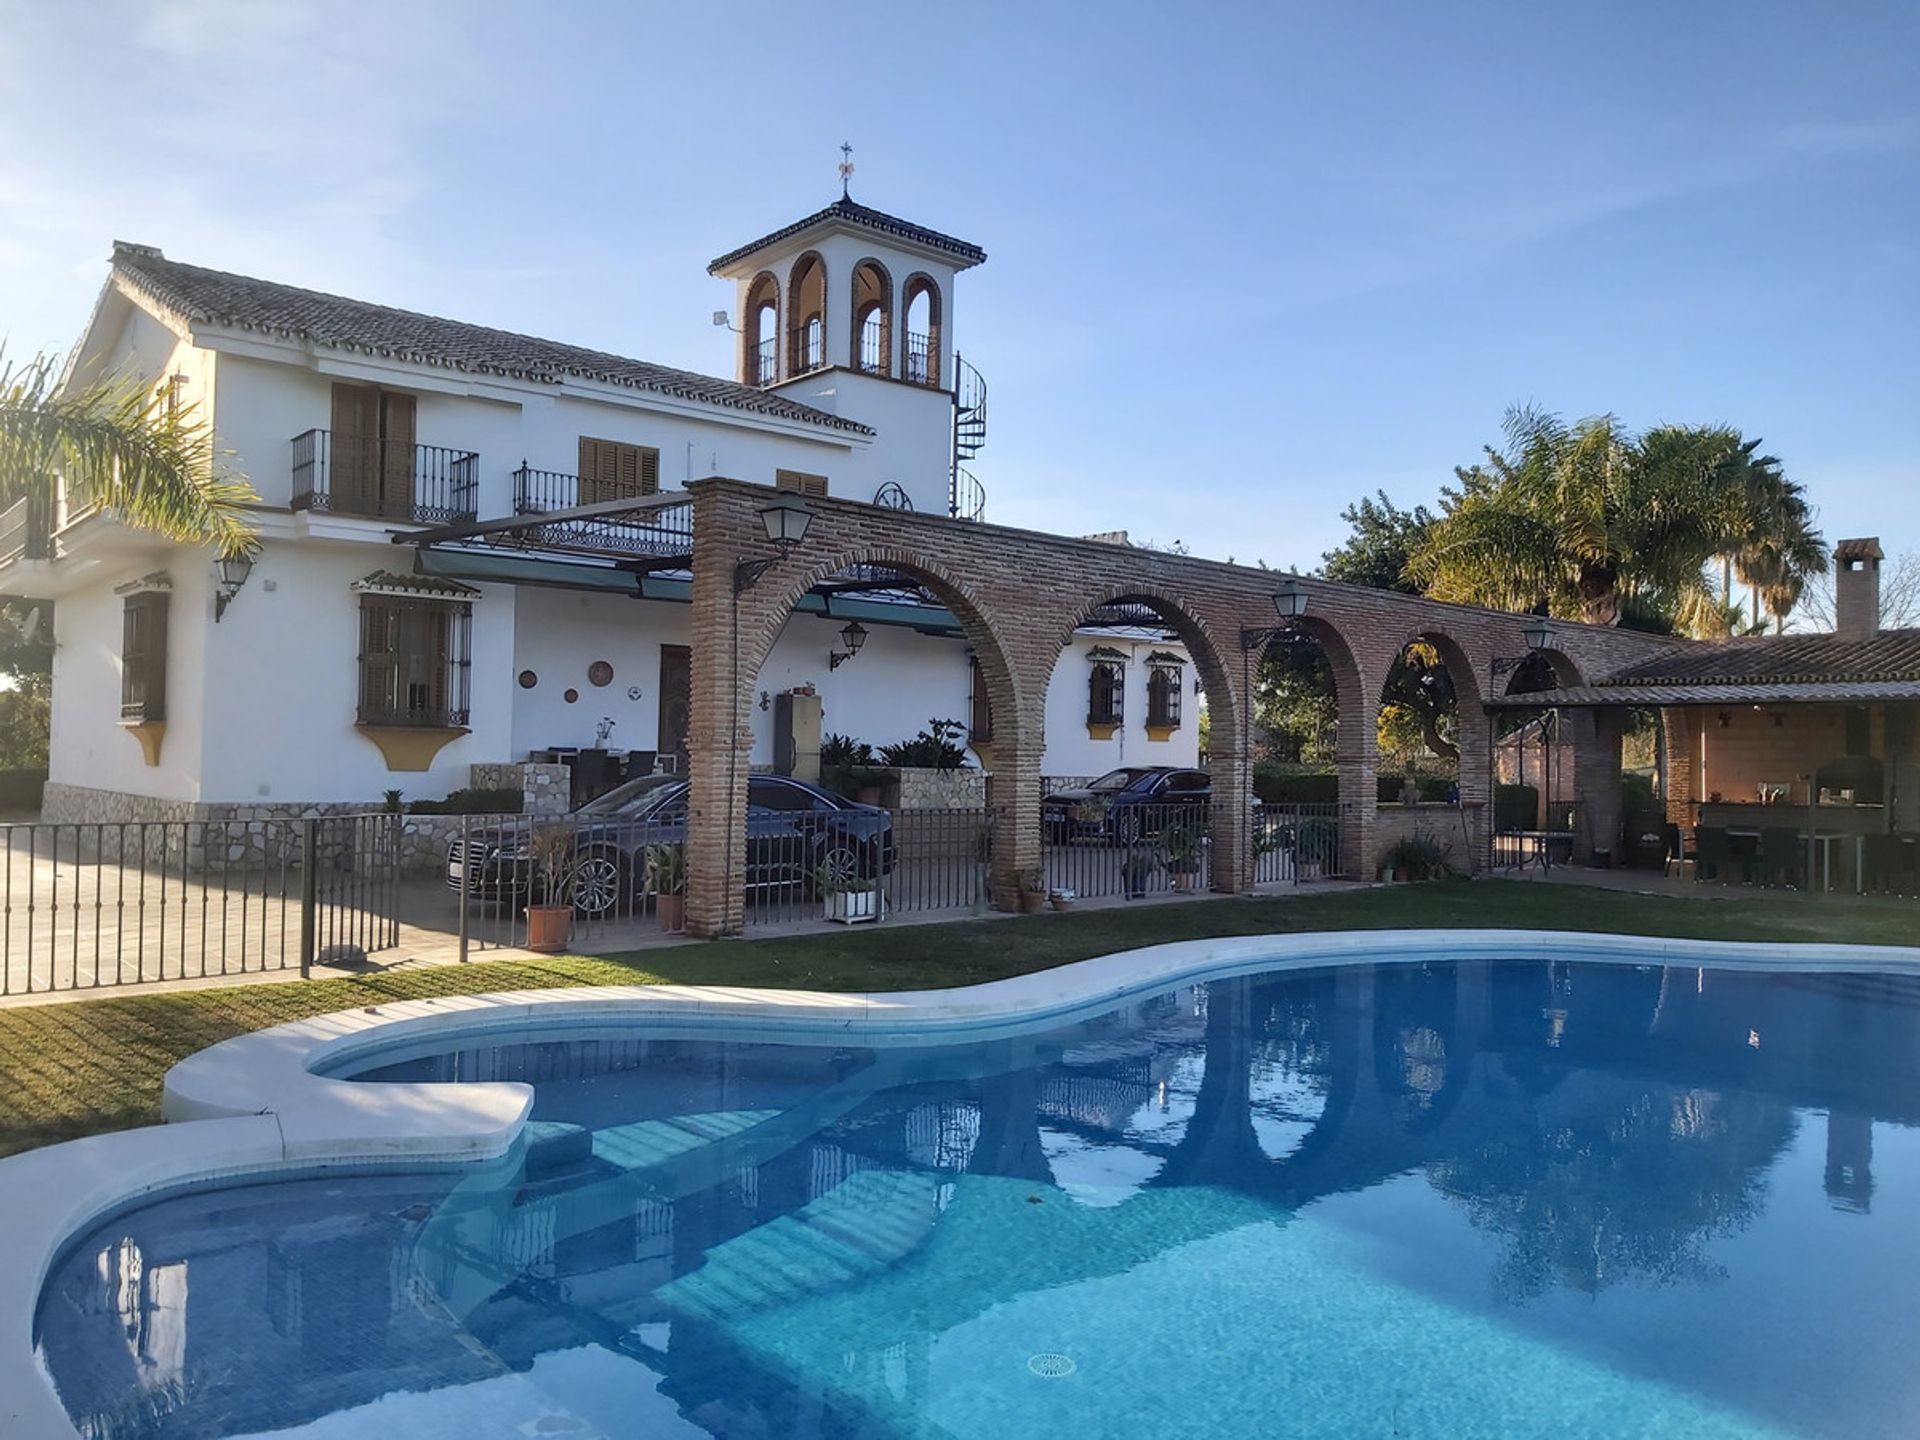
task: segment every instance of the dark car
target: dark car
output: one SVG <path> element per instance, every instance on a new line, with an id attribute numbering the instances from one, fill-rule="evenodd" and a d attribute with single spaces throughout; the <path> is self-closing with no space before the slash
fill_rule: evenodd
<path id="1" fill-rule="evenodd" d="M 812 893 L 825 873 L 837 879 L 880 879 L 891 871 L 894 860 L 891 814 L 885 809 L 853 802 L 807 782 L 785 776 L 754 775 L 749 778 L 745 871 L 748 890 L 791 889 Z M 634 779 L 594 799 L 568 817 L 575 833 L 565 890 L 576 911 L 587 916 L 607 915 L 632 907 L 645 886 L 647 846 L 686 842 L 689 782 L 682 776 L 654 775 Z M 539 886 L 529 848 L 532 823 L 520 828 L 477 831 L 448 847 L 446 884 L 490 900 L 519 901 L 530 897 Z"/>
<path id="2" fill-rule="evenodd" d="M 1191 810 L 1203 816 L 1211 798 L 1211 779 L 1206 771 L 1169 767 L 1121 767 L 1082 786 L 1049 792 L 1042 800 L 1042 820 L 1046 838 L 1058 842 L 1085 837 L 1100 837 L 1116 844 L 1131 844 L 1142 838 L 1156 836 Z"/>

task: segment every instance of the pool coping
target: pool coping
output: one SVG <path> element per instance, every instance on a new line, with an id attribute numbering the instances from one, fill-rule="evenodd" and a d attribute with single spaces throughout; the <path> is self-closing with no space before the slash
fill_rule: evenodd
<path id="1" fill-rule="evenodd" d="M 321 1073 L 410 1040 L 578 1022 L 654 1021 L 696 1031 L 806 1033 L 899 1044 L 944 1041 L 1092 1012 L 1134 994 L 1210 977 L 1364 961 L 1530 957 L 1742 968 L 1894 973 L 1920 971 L 1920 947 L 1712 941 L 1538 930 L 1379 930 L 1248 936 L 1175 942 L 1121 952 L 975 986 L 926 991 L 841 993 L 695 986 L 580 987 L 394 1002 L 305 1019 L 227 1039 L 177 1063 L 165 1077 L 163 1125 L 88 1137 L 0 1159 L 0 1336 L 0 1433 L 65 1440 L 79 1437 L 33 1351 L 33 1320 L 51 1265 L 69 1243 L 107 1216 L 145 1197 L 188 1186 L 327 1167 L 436 1165 L 494 1158 L 512 1148 L 531 1108 L 533 1088 L 520 1083 L 368 1084 Z"/>

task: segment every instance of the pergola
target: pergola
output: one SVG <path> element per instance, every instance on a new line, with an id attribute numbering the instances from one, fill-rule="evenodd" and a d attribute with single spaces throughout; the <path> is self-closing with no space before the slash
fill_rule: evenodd
<path id="1" fill-rule="evenodd" d="M 990 799 L 996 832 L 990 890 L 997 907 L 1016 904 L 1019 874 L 1042 862 L 1040 803 L 1045 693 L 1062 649 L 1082 624 L 1157 622 L 1187 646 L 1209 701 L 1214 889 L 1234 893 L 1252 884 L 1249 696 L 1258 654 L 1284 629 L 1313 637 L 1327 654 L 1338 699 L 1337 759 L 1344 869 L 1361 874 L 1375 862 L 1377 715 L 1388 672 L 1410 641 L 1431 643 L 1448 667 L 1459 699 L 1461 806 L 1475 863 L 1485 855 L 1492 789 L 1487 708 L 1517 656 L 1544 654 L 1562 684 L 1576 684 L 1666 652 L 1684 641 L 1555 621 L 1549 645 L 1529 644 L 1529 617 L 1179 555 L 829 498 L 799 498 L 755 484 L 713 476 L 675 492 L 396 535 L 426 572 L 486 579 L 534 579 L 513 569 L 533 556 L 573 560 L 579 584 L 692 602 L 688 930 L 703 937 L 738 932 L 744 919 L 741 873 L 756 675 L 791 613 L 851 599 L 911 593 L 955 624 L 972 645 L 993 712 Z M 1619 726 L 1594 724 L 1575 740 L 1591 807 L 1619 812 Z"/>

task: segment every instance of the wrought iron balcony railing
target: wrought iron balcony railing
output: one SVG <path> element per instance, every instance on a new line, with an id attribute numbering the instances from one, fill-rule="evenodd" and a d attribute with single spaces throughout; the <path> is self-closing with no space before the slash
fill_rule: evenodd
<path id="1" fill-rule="evenodd" d="M 426 524 L 452 524 L 477 518 L 479 455 L 473 452 L 314 429 L 293 438 L 292 508 L 337 514 L 402 520 Z"/>
<path id="2" fill-rule="evenodd" d="M 912 383 L 932 386 L 938 383 L 937 360 L 934 354 L 931 337 L 925 333 L 909 331 L 905 336 L 905 350 L 903 356 L 903 378 Z"/>
<path id="3" fill-rule="evenodd" d="M 664 558 L 691 557 L 693 516 L 691 501 L 664 504 L 629 516 L 602 518 L 575 518 L 557 522 L 514 538 L 538 544 L 586 550 L 611 550 Z M 537 516 L 582 505 L 622 498 L 590 483 L 583 488 L 580 478 L 571 474 L 534 469 L 524 464 L 513 473 L 515 514 Z"/>
<path id="4" fill-rule="evenodd" d="M 770 337 L 759 342 L 754 348 L 750 358 L 752 370 L 751 382 L 763 387 L 773 385 L 777 378 L 776 340 Z"/>

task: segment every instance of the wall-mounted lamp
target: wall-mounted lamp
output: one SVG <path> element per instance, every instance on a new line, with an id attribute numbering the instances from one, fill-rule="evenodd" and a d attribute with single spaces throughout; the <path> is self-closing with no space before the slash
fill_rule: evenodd
<path id="1" fill-rule="evenodd" d="M 1534 651 L 1553 648 L 1556 637 L 1556 629 L 1544 618 L 1537 618 L 1530 621 L 1523 629 L 1523 636 L 1528 649 Z"/>
<path id="2" fill-rule="evenodd" d="M 1273 593 L 1272 600 L 1277 614 L 1284 623 L 1296 620 L 1305 614 L 1308 608 L 1308 595 L 1295 579 L 1289 578 Z"/>
<path id="3" fill-rule="evenodd" d="M 735 568 L 734 590 L 737 595 L 752 587 L 771 566 L 779 562 L 796 546 L 804 541 L 813 519 L 813 513 L 803 500 L 791 495 L 786 495 L 758 511 L 767 540 L 777 547 L 778 552 L 775 556 L 740 561 Z"/>
<path id="4" fill-rule="evenodd" d="M 860 651 L 867 639 L 868 631 L 855 619 L 840 630 L 841 641 L 846 648 L 845 652 L 829 651 L 829 670 L 835 670 L 843 663 L 853 658 Z"/>
<path id="5" fill-rule="evenodd" d="M 724 310 L 714 310 L 712 314 L 712 324 L 717 328 L 726 328 L 738 333 L 737 328 L 731 325 L 729 313 Z"/>
<path id="6" fill-rule="evenodd" d="M 239 549 L 222 556 L 216 565 L 215 620 L 217 624 L 230 603 L 247 581 L 255 564 L 253 552 L 247 549 Z"/>
<path id="7" fill-rule="evenodd" d="M 1254 651 L 1263 649 L 1275 639 L 1292 631 L 1297 622 L 1308 611 L 1308 595 L 1296 578 L 1288 577 L 1271 596 L 1272 603 L 1281 623 L 1276 627 L 1254 628 L 1242 628 L 1241 641 L 1243 652 L 1250 654 Z"/>

